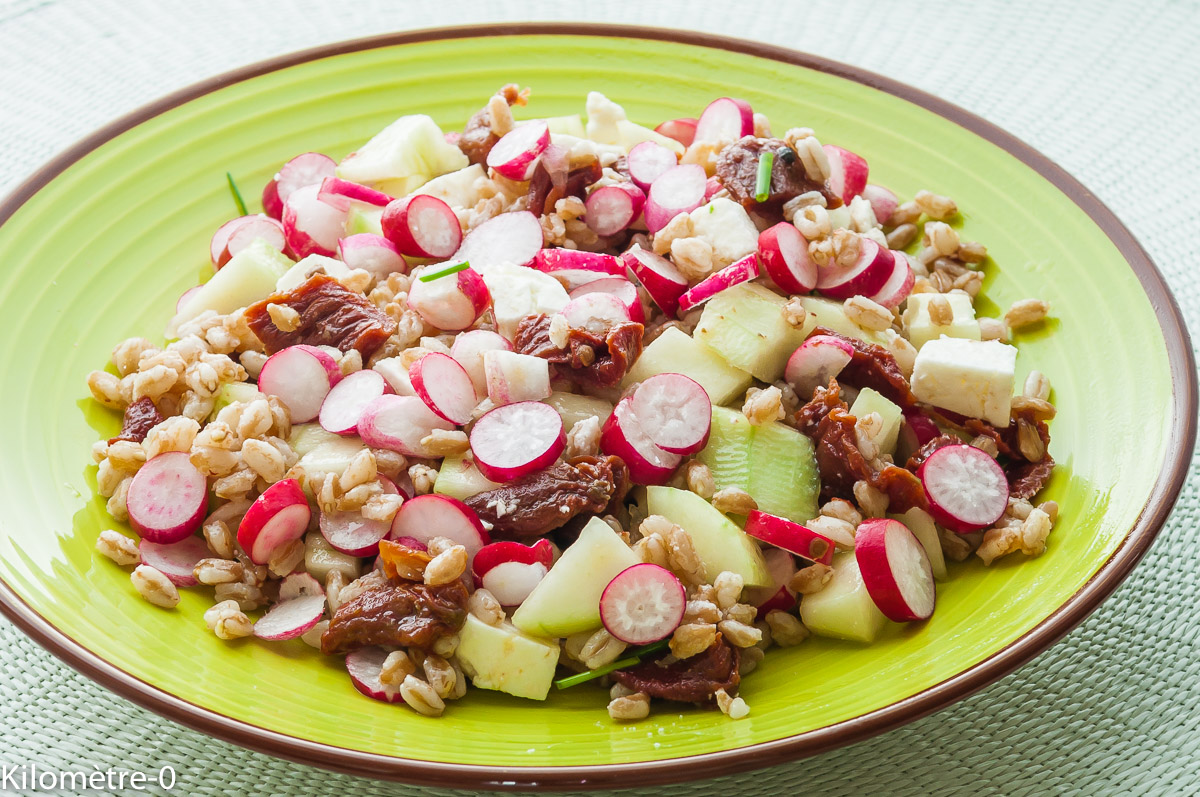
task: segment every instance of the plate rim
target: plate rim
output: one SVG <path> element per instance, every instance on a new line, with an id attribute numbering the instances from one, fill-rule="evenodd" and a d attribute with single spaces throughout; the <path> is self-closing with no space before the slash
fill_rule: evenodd
<path id="1" fill-rule="evenodd" d="M 1089 580 L 1043 621 L 991 656 L 916 694 L 857 717 L 776 740 L 716 752 L 652 761 L 594 765 L 497 767 L 402 758 L 319 743 L 252 725 L 182 699 L 121 670 L 60 630 L 35 611 L 5 582 L 0 579 L 0 612 L 37 643 L 93 681 L 140 706 L 210 736 L 280 758 L 363 777 L 454 788 L 525 789 L 591 789 L 672 783 L 727 775 L 785 763 L 858 742 L 916 720 L 967 697 L 1013 671 L 1050 647 L 1091 614 L 1125 579 L 1154 542 L 1180 494 L 1187 475 L 1197 432 L 1197 373 L 1191 341 L 1181 310 L 1161 273 L 1132 233 L 1088 188 L 1039 151 L 984 118 L 922 90 L 871 71 L 793 49 L 714 34 L 644 26 L 570 22 L 535 22 L 468 25 L 395 32 L 320 45 L 249 64 L 181 88 L 113 120 L 56 155 L 0 200 L 0 226 L 61 173 L 101 145 L 160 114 L 232 84 L 327 57 L 392 46 L 475 37 L 555 35 L 645 39 L 732 51 L 806 68 L 847 79 L 920 106 L 1007 151 L 1061 191 L 1108 236 L 1137 277 L 1150 302 L 1162 332 L 1174 388 L 1166 453 L 1148 500 L 1124 539 Z"/>

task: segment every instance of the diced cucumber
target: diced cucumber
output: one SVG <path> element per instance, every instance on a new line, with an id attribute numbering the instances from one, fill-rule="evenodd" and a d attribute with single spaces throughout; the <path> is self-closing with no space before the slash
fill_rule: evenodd
<path id="1" fill-rule="evenodd" d="M 872 330 L 867 330 L 851 321 L 846 315 L 842 303 L 829 299 L 812 296 L 801 297 L 801 304 L 806 312 L 806 319 L 803 331 L 806 337 L 818 326 L 823 327 L 845 336 L 880 345 L 886 345 L 882 335 Z"/>
<path id="2" fill-rule="evenodd" d="M 894 453 L 903 417 L 901 408 L 871 388 L 862 388 L 848 411 L 858 419 L 872 412 L 878 413 L 883 421 L 882 431 L 875 439 L 881 453 L 890 455 Z"/>
<path id="3" fill-rule="evenodd" d="M 717 488 L 738 487 L 748 491 L 752 467 L 750 456 L 751 442 L 755 428 L 741 411 L 714 405 L 709 439 L 705 447 L 698 455 L 698 459 L 709 467 L 713 474 Z"/>
<path id="4" fill-rule="evenodd" d="M 555 117 L 549 117 L 544 119 L 551 134 L 562 134 L 572 136 L 578 138 L 586 138 L 586 133 L 584 123 L 581 114 L 572 114 Z"/>
<path id="5" fill-rule="evenodd" d="M 640 143 L 647 141 L 652 141 L 680 155 L 684 153 L 685 149 L 682 144 L 647 127 L 642 126 L 625 119 L 616 122 L 619 145 L 627 151 Z M 560 131 L 573 134 L 569 131 Z"/>
<path id="6" fill-rule="evenodd" d="M 248 402 L 265 397 L 258 389 L 255 384 L 246 382 L 238 382 L 234 383 L 227 383 L 223 385 L 216 398 L 210 419 L 215 419 L 218 413 L 225 407 L 238 402 Z"/>
<path id="7" fill-rule="evenodd" d="M 495 489 L 501 485 L 489 480 L 480 473 L 470 458 L 460 455 L 445 458 L 438 472 L 433 491 L 437 493 L 444 494 L 459 500 L 464 500 L 479 493 Z"/>
<path id="8" fill-rule="evenodd" d="M 787 299 L 764 286 L 752 283 L 744 283 L 721 291 L 706 304 L 693 336 L 722 355 L 727 362 L 765 382 L 773 382 L 781 377 L 789 357 L 804 340 L 804 333 L 788 324 L 781 312 Z"/>
<path id="9" fill-rule="evenodd" d="M 320 272 L 340 281 L 350 276 L 350 270 L 343 261 L 327 256 L 316 254 L 310 254 L 299 261 L 280 277 L 276 284 L 276 292 L 289 292 L 301 286 L 313 275 Z"/>
<path id="10" fill-rule="evenodd" d="M 480 164 L 473 164 L 468 167 L 433 178 L 416 190 L 414 194 L 435 196 L 453 207 L 466 208 L 473 208 L 478 201 L 483 198 L 479 188 L 487 174 Z"/>
<path id="11" fill-rule="evenodd" d="M 362 205 L 358 203 L 352 203 L 345 226 L 347 235 L 369 233 L 382 236 L 381 220 L 384 208 Z"/>
<path id="12" fill-rule="evenodd" d="M 800 602 L 800 618 L 809 630 L 818 635 L 868 643 L 873 642 L 887 622 L 866 589 L 854 552 L 843 552 L 835 555 L 832 562 L 833 576 L 823 589 L 813 594 L 803 596 Z"/>
<path id="13" fill-rule="evenodd" d="M 349 437 L 338 436 L 336 440 L 326 440 L 317 444 L 301 457 L 298 463 L 309 478 L 310 483 L 322 481 L 327 473 L 333 473 L 339 476 L 344 473 L 350 461 L 367 446 L 357 436 Z"/>
<path id="14" fill-rule="evenodd" d="M 943 335 L 950 337 L 981 340 L 981 331 L 979 323 L 975 317 L 974 308 L 971 297 L 964 293 L 935 294 L 930 292 L 909 295 L 903 316 L 912 345 L 918 350 L 926 343 Z M 952 313 L 951 323 L 946 325 L 937 325 L 932 321 L 929 310 L 929 304 L 935 296 L 946 300 Z"/>
<path id="15" fill-rule="evenodd" d="M 651 513 L 661 515 L 684 529 L 691 539 L 696 552 L 704 565 L 706 581 L 711 584 L 722 571 L 735 572 L 742 576 L 746 586 L 772 587 L 773 582 L 757 544 L 745 532 L 709 503 L 693 492 L 662 486 L 651 486 L 647 488 L 648 506 Z"/>
<path id="16" fill-rule="evenodd" d="M 613 405 L 606 400 L 579 394 L 556 391 L 543 401 L 553 407 L 561 416 L 565 431 L 569 432 L 576 423 L 596 415 L 602 424 L 606 421 L 613 410 Z"/>
<path id="17" fill-rule="evenodd" d="M 207 282 L 188 297 L 168 324 L 165 337 L 175 338 L 180 325 L 208 310 L 224 315 L 263 299 L 275 292 L 276 281 L 294 264 L 290 259 L 261 239 L 257 239 L 235 255 Z"/>
<path id="18" fill-rule="evenodd" d="M 445 141 L 443 132 L 430 116 L 420 114 L 400 117 L 342 161 L 337 168 L 339 177 L 361 183 L 380 183 L 380 190 L 402 197 L 433 177 L 467 167 L 469 161 L 458 147 Z M 396 194 L 395 189 L 405 186 L 406 190 Z"/>
<path id="19" fill-rule="evenodd" d="M 670 327 L 647 346 L 625 378 L 622 384 L 626 387 L 660 373 L 680 373 L 693 379 L 705 389 L 714 405 L 723 405 L 740 396 L 750 385 L 752 378 L 750 374 L 729 364 L 721 355 L 707 345 L 675 327 Z"/>
<path id="20" fill-rule="evenodd" d="M 495 626 L 489 625 L 469 613 L 459 635 L 459 644 L 455 655 L 464 672 L 476 687 L 504 692 L 514 696 L 536 700 L 546 700 L 561 653 L 558 641 L 529 636 L 507 621 Z"/>
<path id="21" fill-rule="evenodd" d="M 348 583 L 358 578 L 360 574 L 360 562 L 358 558 L 334 549 L 320 531 L 312 531 L 305 535 L 305 570 L 320 582 L 324 583 L 329 573 L 336 570 L 342 573 Z"/>
<path id="22" fill-rule="evenodd" d="M 919 508 L 914 507 L 902 514 L 888 516 L 903 523 L 917 538 L 925 549 L 929 560 L 934 577 L 939 580 L 944 580 L 947 575 L 946 564 L 936 525 L 930 515 Z"/>
<path id="23" fill-rule="evenodd" d="M 346 439 L 326 430 L 317 423 L 313 423 L 297 424 L 292 427 L 291 434 L 288 441 L 291 448 L 299 455 L 303 457 L 319 445 L 325 443 L 336 442 Z"/>

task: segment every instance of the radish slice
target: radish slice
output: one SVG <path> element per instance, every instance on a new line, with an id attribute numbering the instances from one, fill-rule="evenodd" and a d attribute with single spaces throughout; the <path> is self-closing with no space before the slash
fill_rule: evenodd
<path id="1" fill-rule="evenodd" d="M 891 274 L 877 293 L 869 298 L 887 308 L 895 308 L 907 299 L 915 283 L 915 276 L 906 254 L 895 250 L 889 250 L 895 262 Z"/>
<path id="2" fill-rule="evenodd" d="M 632 410 L 654 444 L 665 451 L 676 454 L 692 454 L 704 448 L 709 438 L 712 414 L 711 400 L 703 387 L 689 377 L 676 373 L 662 373 L 650 377 L 641 383 L 632 396 Z"/>
<path id="3" fill-rule="evenodd" d="M 237 534 L 238 543 L 247 553 L 255 564 L 266 564 L 276 549 L 302 537 L 307 529 L 311 514 L 308 502 L 297 479 L 285 479 L 272 485 L 255 500 L 240 523 Z"/>
<path id="4" fill-rule="evenodd" d="M 380 373 L 373 370 L 363 370 L 348 375 L 331 388 L 320 407 L 318 418 L 320 425 L 327 431 L 341 435 L 353 435 L 357 433 L 359 421 L 368 405 L 381 396 L 391 392 L 391 387 Z"/>
<path id="5" fill-rule="evenodd" d="M 829 266 L 819 270 L 819 276 L 816 287 L 822 293 L 830 298 L 845 299 L 855 295 L 871 296 L 880 291 L 893 273 L 896 264 L 890 249 L 880 246 L 871 238 L 859 237 L 859 256 L 854 264 L 847 268 L 831 262 Z"/>
<path id="6" fill-rule="evenodd" d="M 706 182 L 705 196 L 704 199 L 706 203 L 716 194 L 725 188 L 717 177 L 710 177 Z"/>
<path id="7" fill-rule="evenodd" d="M 198 529 L 206 513 L 207 501 L 207 482 L 204 475 L 191 463 L 188 452 L 169 452 L 160 454 L 146 462 L 133 477 L 127 493 L 127 508 L 131 525 L 141 537 L 152 542 L 166 545 L 186 539 Z"/>
<path id="8" fill-rule="evenodd" d="M 339 255 L 348 268 L 365 270 L 378 280 L 383 282 L 391 273 L 407 273 L 408 265 L 395 245 L 385 237 L 369 233 L 361 233 L 339 239 L 338 250 Z"/>
<path id="9" fill-rule="evenodd" d="M 384 395 L 377 398 L 363 409 L 358 427 L 358 431 L 364 442 L 371 447 L 397 451 L 407 456 L 422 457 L 431 457 L 435 454 L 421 442 L 436 429 L 448 431 L 453 429 L 454 425 L 432 412 L 423 400 L 415 396 Z"/>
<path id="10" fill-rule="evenodd" d="M 307 423 L 316 418 L 331 389 L 342 378 L 337 362 L 327 353 L 315 347 L 301 344 L 288 347 L 270 356 L 263 365 L 259 375 L 258 388 L 262 393 L 279 398 L 289 410 L 293 423 Z"/>
<path id="11" fill-rule="evenodd" d="M 832 192 L 841 199 L 847 206 L 854 197 L 862 194 L 867 185 L 868 173 L 868 163 L 855 153 L 833 145 L 823 145 L 830 165 L 829 185 Z"/>
<path id="12" fill-rule="evenodd" d="M 526 401 L 538 401 L 552 394 L 548 360 L 531 355 L 499 350 L 483 352 L 487 389 L 487 394 L 494 404 L 500 405 Z"/>
<path id="13" fill-rule="evenodd" d="M 884 187 L 868 183 L 863 190 L 861 195 L 869 201 L 877 221 L 886 226 L 899 203 L 898 197 L 891 191 Z"/>
<path id="14" fill-rule="evenodd" d="M 436 415 L 452 423 L 461 425 L 471 420 L 472 411 L 477 403 L 475 389 L 469 374 L 452 356 L 438 352 L 433 352 L 421 358 L 410 367 L 409 374 L 413 387 L 417 394 Z"/>
<path id="15" fill-rule="evenodd" d="M 300 597 L 319 596 L 324 596 L 325 592 L 320 582 L 308 572 L 293 572 L 285 577 L 280 583 L 279 594 L 280 602 Z"/>
<path id="16" fill-rule="evenodd" d="M 422 267 L 413 273 L 417 278 L 411 284 L 408 296 L 408 306 L 414 310 L 429 324 L 445 331 L 458 331 L 469 328 L 491 304 L 491 294 L 483 278 L 478 271 L 470 267 L 426 281 L 420 279 L 422 275 L 432 274 L 447 267 L 445 263 Z"/>
<path id="17" fill-rule="evenodd" d="M 624 277 L 620 276 L 600 279 L 585 283 L 571 291 L 570 296 L 572 300 L 576 299 L 587 294 L 596 293 L 606 294 L 614 296 L 624 307 L 630 321 L 645 324 L 645 313 L 640 296 L 635 285 Z"/>
<path id="18" fill-rule="evenodd" d="M 391 526 L 389 522 L 373 520 L 364 517 L 361 511 L 336 511 L 320 513 L 319 526 L 321 533 L 334 549 L 351 556 L 364 557 L 377 555 L 380 541 L 389 535 Z M 380 480 L 385 494 L 396 495 L 400 492 L 395 484 L 382 476 Z"/>
<path id="19" fill-rule="evenodd" d="M 190 536 L 181 541 L 165 545 L 142 539 L 138 546 L 141 562 L 160 571 L 175 585 L 181 587 L 195 586 L 198 582 L 194 575 L 195 566 L 201 560 L 213 556 L 204 540 L 198 537 Z"/>
<path id="20" fill-rule="evenodd" d="M 666 638 L 680 625 L 686 609 L 686 592 L 680 580 L 667 569 L 653 563 L 640 563 L 627 568 L 612 579 L 602 593 L 599 604 L 601 620 L 606 630 L 614 637 L 627 644 L 644 645 Z"/>
<path id="21" fill-rule="evenodd" d="M 387 205 L 381 218 L 381 225 L 384 236 L 390 240 L 402 254 L 414 257 L 445 259 L 454 254 L 463 242 L 462 230 L 457 215 L 445 201 L 433 196 L 421 194 L 394 200 Z"/>
<path id="22" fill-rule="evenodd" d="M 297 156 L 286 162 L 268 185 L 274 184 L 276 188 L 275 193 L 282 206 L 295 191 L 301 188 L 314 185 L 318 186 L 328 177 L 335 177 L 337 164 L 325 154 L 309 152 Z"/>
<path id="23" fill-rule="evenodd" d="M 734 263 L 710 275 L 684 293 L 679 300 L 679 312 L 685 313 L 707 301 L 725 289 L 750 281 L 761 275 L 756 254 L 750 254 Z"/>
<path id="24" fill-rule="evenodd" d="M 493 568 L 506 563 L 517 563 L 529 565 L 540 564 L 549 569 L 553 562 L 553 546 L 548 539 L 542 538 L 532 545 L 509 541 L 492 542 L 478 551 L 473 561 L 473 573 L 477 579 L 482 578 Z"/>
<path id="25" fill-rule="evenodd" d="M 425 494 L 404 502 L 394 518 L 389 538 L 396 539 L 407 537 L 413 538 L 422 544 L 426 544 L 435 537 L 445 537 L 466 548 L 470 562 L 480 550 L 491 541 L 476 513 L 459 500 L 441 494 Z"/>
<path id="26" fill-rule="evenodd" d="M 695 131 L 695 140 L 708 142 L 725 141 L 732 142 L 754 133 L 753 109 L 745 100 L 724 97 L 713 101 L 704 110 L 699 118 Z"/>
<path id="27" fill-rule="evenodd" d="M 534 260 L 533 267 L 556 278 L 570 290 L 577 288 L 589 282 L 613 276 L 624 276 L 625 266 L 618 257 L 611 255 L 559 248 L 539 250 Z"/>
<path id="28" fill-rule="evenodd" d="M 691 146 L 695 138 L 698 120 L 694 118 L 680 118 L 666 121 L 654 128 L 655 132 L 677 141 L 685 147 Z"/>
<path id="29" fill-rule="evenodd" d="M 895 622 L 905 622 L 929 619 L 933 612 L 936 602 L 936 590 L 932 570 L 926 551 L 914 534 L 902 523 L 895 519 L 868 519 L 858 527 L 855 537 L 855 556 L 865 587 L 872 600 L 884 615 Z"/>
<path id="30" fill-rule="evenodd" d="M 280 222 L 264 214 L 253 214 L 236 218 L 222 225 L 214 235 L 210 243 L 210 255 L 215 268 L 220 269 L 234 256 L 255 240 L 262 239 L 275 249 L 283 250 L 287 245 L 284 229 Z"/>
<path id="31" fill-rule="evenodd" d="M 284 203 L 282 222 L 288 246 L 295 255 L 302 258 L 313 253 L 331 257 L 335 254 L 338 241 L 344 230 L 347 212 L 319 200 L 318 195 L 320 189 L 318 185 L 310 185 L 294 190 Z"/>
<path id="32" fill-rule="evenodd" d="M 488 351 L 512 351 L 512 344 L 500 334 L 486 330 L 471 330 L 457 335 L 449 353 L 468 373 L 478 397 L 487 395 L 488 388 L 486 376 L 484 355 Z"/>
<path id="33" fill-rule="evenodd" d="M 830 564 L 835 550 L 834 541 L 795 522 L 753 509 L 749 514 L 745 526 L 746 533 L 758 539 L 815 563 Z"/>
<path id="34" fill-rule="evenodd" d="M 278 220 L 282 218 L 283 203 L 279 196 L 277 180 L 274 178 L 267 182 L 263 189 L 261 196 L 261 200 L 265 214 L 269 217 Z"/>
<path id="35" fill-rule="evenodd" d="M 355 688 L 367 697 L 384 702 L 393 703 L 404 703 L 403 699 L 396 687 L 385 686 L 380 679 L 381 671 L 390 652 L 378 647 L 365 647 L 346 655 L 345 666 Z"/>
<path id="36" fill-rule="evenodd" d="M 540 562 L 529 564 L 512 561 L 502 563 L 492 568 L 480 580 L 481 586 L 489 591 L 503 607 L 515 607 L 520 605 L 547 574 L 549 568 Z"/>
<path id="37" fill-rule="evenodd" d="M 487 478 L 496 482 L 506 482 L 547 467 L 555 461 L 565 448 L 565 434 L 561 417 L 554 408 L 537 401 L 525 401 L 505 405 L 487 412 L 475 424 L 470 433 L 470 444 L 477 469 Z"/>
<path id="38" fill-rule="evenodd" d="M 603 236 L 615 235 L 629 227 L 637 218 L 645 206 L 646 196 L 642 189 L 632 183 L 623 182 L 601 187 L 591 192 L 586 201 L 584 220 L 588 227 L 598 235 Z M 673 159 L 674 154 L 667 151 Z M 652 142 L 644 142 L 655 146 Z"/>
<path id="39" fill-rule="evenodd" d="M 657 485 L 666 483 L 682 460 L 682 456 L 663 450 L 654 444 L 633 411 L 630 397 L 619 401 L 602 429 L 600 447 L 604 453 L 621 457 L 630 469 L 631 478 L 636 484 Z"/>
<path id="40" fill-rule="evenodd" d="M 210 258 L 213 265 L 218 268 L 228 260 L 226 247 L 233 232 L 251 216 L 239 216 L 221 225 L 214 233 L 210 241 Z"/>
<path id="41" fill-rule="evenodd" d="M 853 358 L 854 348 L 849 342 L 838 337 L 826 335 L 815 335 L 805 340 L 789 358 L 785 370 L 785 380 L 791 385 L 798 395 L 806 400 L 811 398 L 817 387 L 827 387 L 830 379 L 837 376 Z"/>
<path id="42" fill-rule="evenodd" d="M 649 190 L 644 210 L 645 221 L 649 232 L 653 234 L 663 228 L 679 213 L 688 213 L 700 206 L 704 202 L 707 178 L 704 168 L 696 164 L 681 164 L 668 169 L 654 181 Z"/>
<path id="43" fill-rule="evenodd" d="M 382 208 L 392 202 L 394 198 L 387 194 L 354 182 L 332 176 L 326 178 L 322 181 L 318 197 L 322 201 L 347 212 L 351 206 L 351 201 L 356 201 Z"/>
<path id="44" fill-rule="evenodd" d="M 679 305 L 679 298 L 688 288 L 688 280 L 669 260 L 636 245 L 620 257 L 647 291 L 654 302 L 669 316 L 675 315 Z"/>
<path id="45" fill-rule="evenodd" d="M 526 181 L 531 178 L 538 158 L 550 145 L 550 133 L 547 123 L 542 120 L 535 120 L 515 127 L 497 141 L 488 154 L 486 160 L 487 166 L 503 176 L 516 181 Z"/>
<path id="46" fill-rule="evenodd" d="M 453 259 L 468 262 L 477 269 L 496 264 L 507 263 L 517 265 L 526 265 L 532 262 L 544 244 L 544 234 L 537 216 L 528 211 L 503 213 L 479 225 L 467 234 Z"/>
<path id="47" fill-rule="evenodd" d="M 326 603 L 324 595 L 312 595 L 282 601 L 276 604 L 253 625 L 254 635 L 260 639 L 278 641 L 293 639 L 302 635 L 314 627 L 323 617 Z"/>
<path id="48" fill-rule="evenodd" d="M 794 225 L 787 222 L 781 222 L 760 233 L 758 241 L 758 254 L 767 275 L 779 288 L 790 294 L 807 294 L 816 287 L 818 279 L 818 267 L 810 256 L 807 241 Z"/>
<path id="49" fill-rule="evenodd" d="M 198 285 L 187 290 L 181 295 L 177 301 L 176 308 L 177 314 L 181 309 L 191 298 L 198 291 L 204 286 Z"/>
<path id="50" fill-rule="evenodd" d="M 637 187 L 647 191 L 652 183 L 668 169 L 678 164 L 678 157 L 673 151 L 653 141 L 644 141 L 630 149 L 627 156 L 627 168 L 631 179 Z"/>
<path id="51" fill-rule="evenodd" d="M 942 434 L 941 430 L 933 420 L 917 411 L 912 411 L 904 415 L 905 423 L 913 432 L 919 447 Z"/>
<path id="52" fill-rule="evenodd" d="M 593 292 L 582 294 L 570 300 L 563 308 L 561 312 L 570 327 L 576 329 L 584 329 L 596 336 L 602 338 L 614 327 L 630 321 L 629 311 L 624 302 L 613 294 Z"/>
<path id="53" fill-rule="evenodd" d="M 930 513 L 938 523 L 956 532 L 967 533 L 991 526 L 1002 517 L 1007 506 L 1009 491 L 1007 479 L 1001 466 L 984 451 L 965 444 L 946 446 L 938 449 L 926 459 L 917 472 L 927 495 Z"/>
<path id="54" fill-rule="evenodd" d="M 742 602 L 755 606 L 757 610 L 757 617 L 762 618 L 770 612 L 775 610 L 790 611 L 797 606 L 797 597 L 789 588 L 790 582 L 798 570 L 792 554 L 780 548 L 770 547 L 762 552 L 768 573 L 771 577 L 773 586 L 767 587 L 747 587 L 743 594 Z"/>

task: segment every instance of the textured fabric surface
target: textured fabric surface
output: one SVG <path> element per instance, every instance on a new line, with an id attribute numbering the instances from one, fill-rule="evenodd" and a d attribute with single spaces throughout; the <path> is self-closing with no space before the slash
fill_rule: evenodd
<path id="1" fill-rule="evenodd" d="M 716 0 L 605 1 L 591 4 L 465 0 L 457 4 L 307 1 L 0 0 L 0 194 L 7 192 L 48 158 L 105 122 L 179 87 L 233 67 L 320 43 L 399 29 L 494 21 L 579 19 L 689 28 L 766 41 L 849 62 L 921 87 L 980 114 L 1037 147 L 1080 179 L 1132 229 L 1165 273 L 1193 329 L 1200 320 L 1200 202 L 1200 162 L 1194 154 L 1200 120 L 1200 4 L 1178 0 L 1127 2 L 870 3 L 863 0 L 808 0 L 790 3 Z M 892 733 L 816 758 L 739 777 L 644 791 L 657 794 L 1200 794 L 1200 543 L 1200 484 L 1194 459 L 1189 482 L 1167 527 L 1141 566 L 1103 607 L 1059 644 L 1024 668 L 966 701 Z M 369 782 L 279 761 L 205 737 L 153 715 L 95 686 L 0 620 L 0 764 L 37 764 L 39 768 L 156 770 L 170 764 L 179 776 L 174 792 L 199 795 L 276 794 L 447 794 L 451 792 Z"/>

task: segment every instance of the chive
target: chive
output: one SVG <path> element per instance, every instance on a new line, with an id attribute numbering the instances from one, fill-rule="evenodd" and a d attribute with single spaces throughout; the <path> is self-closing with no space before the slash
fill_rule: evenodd
<path id="1" fill-rule="evenodd" d="M 765 152 L 760 156 L 757 175 L 755 198 L 756 202 L 765 202 L 769 198 L 774 157 L 774 153 L 770 152 Z"/>
<path id="2" fill-rule="evenodd" d="M 653 643 L 628 651 L 634 657 L 642 658 L 649 654 L 665 649 L 669 646 L 669 639 L 664 639 L 657 642 Z"/>
<path id="3" fill-rule="evenodd" d="M 227 171 L 226 173 L 228 184 L 239 212 L 243 216 L 248 215 L 248 211 L 243 199 L 231 173 Z"/>
<path id="4" fill-rule="evenodd" d="M 559 679 L 554 682 L 557 689 L 564 689 L 599 678 L 616 670 L 639 664 L 642 657 L 668 647 L 670 640 L 661 640 L 661 641 L 628 651 L 631 655 L 610 664 L 588 671 Z"/>
<path id="5" fill-rule="evenodd" d="M 422 274 L 418 279 L 423 282 L 429 282 L 458 272 L 466 269 L 470 266 L 468 261 L 464 261 L 452 265 L 439 271 L 427 274 Z"/>

